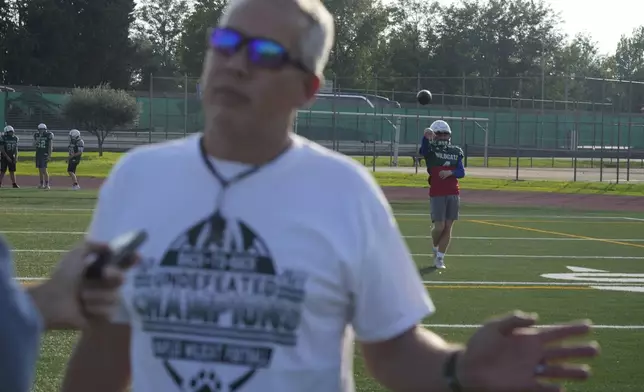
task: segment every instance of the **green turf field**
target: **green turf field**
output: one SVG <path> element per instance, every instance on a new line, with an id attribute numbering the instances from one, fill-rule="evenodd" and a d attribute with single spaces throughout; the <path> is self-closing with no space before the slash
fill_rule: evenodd
<path id="1" fill-rule="evenodd" d="M 424 321 L 431 328 L 451 340 L 463 341 L 473 332 L 472 326 L 493 315 L 517 308 L 540 313 L 543 324 L 590 317 L 598 327 L 592 336 L 602 344 L 602 356 L 593 361 L 595 376 L 588 384 L 569 386 L 569 391 L 586 392 L 640 392 L 644 383 L 644 375 L 641 371 L 641 346 L 644 336 L 644 214 L 566 212 L 561 210 L 464 206 L 462 219 L 455 228 L 455 239 L 446 259 L 448 269 L 441 274 L 430 271 L 429 225 L 425 203 L 396 203 L 394 207 L 401 227 L 438 309 L 434 316 Z M 88 191 L 71 192 L 62 190 L 42 191 L 0 189 L 0 229 L 15 248 L 17 275 L 22 278 L 41 278 L 47 275 L 62 252 L 81 239 L 90 219 L 95 193 Z M 49 392 L 57 390 L 75 335 L 67 332 L 49 333 L 44 340 L 34 391 Z M 356 379 L 358 392 L 383 391 L 366 375 L 361 360 L 356 356 Z M 545 274 L 573 274 L 559 280 L 542 276 Z M 607 272 L 572 272 L 579 268 L 602 270 Z"/>

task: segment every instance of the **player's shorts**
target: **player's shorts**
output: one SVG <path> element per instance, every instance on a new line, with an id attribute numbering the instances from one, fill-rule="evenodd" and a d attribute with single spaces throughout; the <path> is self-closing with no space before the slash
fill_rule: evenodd
<path id="1" fill-rule="evenodd" d="M 47 160 L 48 156 L 43 154 L 43 155 L 37 153 L 35 158 L 36 168 L 43 169 L 47 168 L 48 166 L 48 162 Z"/>
<path id="2" fill-rule="evenodd" d="M 454 221 L 459 219 L 460 200 L 460 196 L 456 195 L 451 195 L 447 196 L 436 196 L 430 197 L 430 209 L 432 222 Z"/>
<path id="3" fill-rule="evenodd" d="M 6 173 L 7 171 L 11 172 L 15 172 L 16 170 L 16 163 L 15 158 L 10 163 L 9 159 L 8 161 L 4 156 L 0 158 L 0 172 L 2 173 Z"/>
<path id="4" fill-rule="evenodd" d="M 75 173 L 78 165 L 79 165 L 80 161 L 81 160 L 71 160 L 68 162 L 67 171 L 68 172 Z"/>

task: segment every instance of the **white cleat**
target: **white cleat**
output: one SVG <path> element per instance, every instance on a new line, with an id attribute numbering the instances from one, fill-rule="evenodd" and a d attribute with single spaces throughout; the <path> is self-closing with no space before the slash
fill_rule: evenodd
<path id="1" fill-rule="evenodd" d="M 79 185 L 74 185 L 72 188 L 72 190 L 79 190 L 81 189 Z"/>
<path id="2" fill-rule="evenodd" d="M 440 269 L 445 269 L 446 267 L 443 258 L 440 258 L 436 257 L 434 261 L 434 264 L 435 268 Z"/>
<path id="3" fill-rule="evenodd" d="M 51 189 L 50 185 L 47 185 L 43 188 L 46 190 L 50 190 Z"/>

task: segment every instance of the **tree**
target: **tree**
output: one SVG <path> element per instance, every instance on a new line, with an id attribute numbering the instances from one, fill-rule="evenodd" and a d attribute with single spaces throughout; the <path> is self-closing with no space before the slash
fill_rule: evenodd
<path id="1" fill-rule="evenodd" d="M 350 1 L 342 0 L 324 0 L 325 5 L 334 16 L 336 32 L 335 43 L 329 61 L 327 79 L 332 80 L 337 80 L 340 88 L 349 91 L 357 89 L 364 91 L 374 89 L 378 67 L 377 56 L 383 47 L 385 32 L 388 26 L 391 9 L 384 6 L 380 0 L 354 0 Z"/>
<path id="2" fill-rule="evenodd" d="M 213 27 L 221 17 L 223 10 L 227 4 L 227 0 L 198 0 L 195 5 L 193 11 L 185 20 L 180 42 L 178 49 L 178 56 L 181 67 L 188 75 L 195 77 L 199 77 L 202 70 L 202 65 L 207 45 L 207 34 L 208 28 Z"/>
<path id="3" fill-rule="evenodd" d="M 141 43 L 148 43 L 153 56 L 147 60 L 155 60 L 156 64 L 150 62 L 147 67 L 149 71 L 154 72 L 156 76 L 167 78 L 153 81 L 155 90 L 165 91 L 167 87 L 170 91 L 177 89 L 178 80 L 174 80 L 179 70 L 179 64 L 177 56 L 180 39 L 185 19 L 190 10 L 187 0 L 141 0 L 135 13 L 137 18 L 134 28 L 134 38 Z"/>
<path id="4" fill-rule="evenodd" d="M 66 119 L 80 128 L 96 136 L 99 147 L 99 155 L 102 156 L 104 140 L 110 133 L 119 128 L 133 125 L 138 121 L 141 109 L 135 98 L 123 90 L 112 89 L 108 84 L 103 84 L 93 88 L 77 88 L 73 90 L 63 107 L 62 112 Z"/>
<path id="5" fill-rule="evenodd" d="M 91 86 L 107 82 L 119 87 L 127 87 L 129 80 L 128 58 L 130 57 L 129 46 L 129 31 L 133 18 L 134 0 L 0 0 L 0 61 L 4 82 L 8 84 L 24 84 L 67 87 L 76 86 Z"/>
<path id="6" fill-rule="evenodd" d="M 597 43 L 588 34 L 577 34 L 570 42 L 559 49 L 554 55 L 552 63 L 548 64 L 548 68 L 546 84 L 546 94 L 548 99 L 581 102 L 604 103 L 607 92 L 600 79 L 612 77 L 606 67 L 606 57 L 600 54 Z"/>
<path id="7" fill-rule="evenodd" d="M 508 97 L 539 97 L 541 88 L 538 77 L 541 73 L 541 64 L 544 57 L 551 57 L 559 47 L 563 37 L 559 30 L 559 19 L 551 7 L 542 0 L 512 0 L 468 1 L 464 0 L 460 3 L 451 5 L 443 9 L 441 22 L 435 27 L 440 38 L 436 51 L 449 76 L 457 78 L 463 75 L 478 77 L 477 83 L 467 84 L 464 94 L 469 95 Z M 462 87 L 453 85 L 449 88 L 453 91 L 461 91 Z"/>
<path id="8" fill-rule="evenodd" d="M 442 67 L 434 65 L 434 49 L 437 43 L 437 37 L 432 27 L 437 23 L 440 12 L 440 7 L 437 2 L 431 3 L 420 0 L 397 0 L 392 4 L 390 25 L 391 29 L 387 36 L 385 52 L 387 53 L 387 60 L 378 72 L 379 78 L 379 87 L 383 90 L 392 90 L 410 92 L 414 92 L 420 87 L 436 92 L 442 91 L 437 84 L 424 81 L 422 86 L 418 86 L 418 74 L 426 77 L 442 75 Z M 406 96 L 401 100 L 405 101 L 416 102 L 416 95 L 414 93 Z"/>
<path id="9" fill-rule="evenodd" d="M 618 95 L 620 99 L 622 108 L 626 107 L 628 111 L 641 112 L 644 107 L 644 86 L 640 83 L 644 81 L 644 25 L 632 31 L 631 37 L 622 36 L 618 44 L 615 56 L 616 75 L 619 79 L 639 82 L 637 83 L 621 83 Z"/>
<path id="10" fill-rule="evenodd" d="M 74 60 L 78 63 L 78 73 L 72 85 L 81 86 L 95 86 L 101 83 L 108 83 L 115 88 L 129 88 L 131 69 L 131 59 L 133 52 L 133 48 L 129 38 L 131 27 L 134 21 L 134 0 L 74 0 L 75 23 L 71 28 L 75 30 L 77 38 L 73 43 L 77 54 Z"/>

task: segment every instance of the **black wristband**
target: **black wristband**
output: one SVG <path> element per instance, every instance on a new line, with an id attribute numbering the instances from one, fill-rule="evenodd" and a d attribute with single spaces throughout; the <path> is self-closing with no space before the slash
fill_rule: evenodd
<path id="1" fill-rule="evenodd" d="M 462 351 L 455 351 L 450 355 L 445 363 L 444 368 L 444 375 L 447 381 L 448 386 L 452 392 L 463 392 L 461 385 L 457 377 L 456 371 L 458 358 Z"/>

